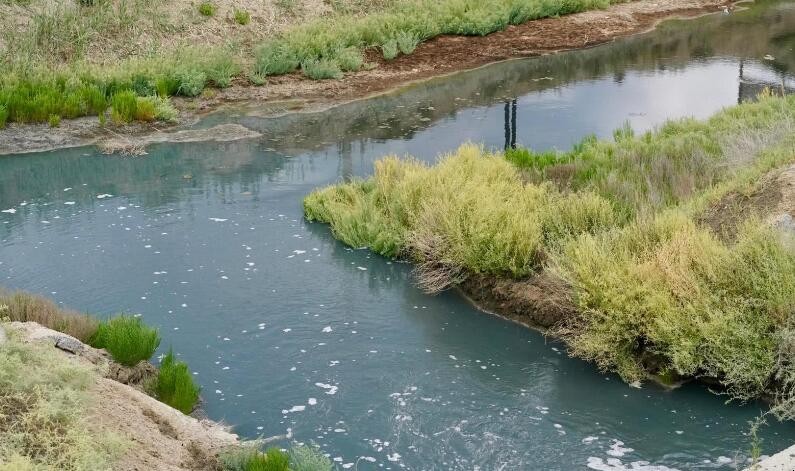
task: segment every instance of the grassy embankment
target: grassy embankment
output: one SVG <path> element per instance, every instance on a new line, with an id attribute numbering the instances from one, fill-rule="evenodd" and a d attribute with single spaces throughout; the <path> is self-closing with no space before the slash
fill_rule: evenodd
<path id="1" fill-rule="evenodd" d="M 0 343 L 0 470 L 52 469 L 82 471 L 113 469 L 113 464 L 132 444 L 120 436 L 99 432 L 88 424 L 88 410 L 94 398 L 89 391 L 101 373 L 97 368 L 69 361 L 49 345 L 19 342 L 12 332 L 10 340 Z M 121 316 L 102 321 L 81 313 L 63 310 L 49 300 L 23 293 L 0 294 L 0 323 L 9 321 L 36 322 L 46 327 L 65 333 L 97 348 L 105 348 L 116 362 L 131 368 L 150 359 L 160 343 L 159 333 L 134 317 Z M 314 448 L 303 446 L 293 448 L 289 453 L 273 448 L 264 453 L 258 450 L 255 443 L 224 451 L 217 461 L 225 471 L 331 471 L 332 463 Z M 157 399 L 188 415 L 195 408 L 199 398 L 199 391 L 186 364 L 175 359 L 170 350 L 162 361 L 156 375 L 143 385 L 144 390 Z"/>
<path id="2" fill-rule="evenodd" d="M 298 70 L 312 79 L 340 78 L 344 72 L 365 68 L 364 48 L 378 48 L 386 60 L 411 53 L 420 42 L 442 34 L 484 35 L 505 29 L 510 24 L 608 6 L 611 0 L 336 0 L 329 10 L 307 12 L 302 2 L 277 2 L 254 16 L 224 0 L 203 3 L 197 8 L 185 2 L 179 11 L 161 1 L 125 0 L 65 0 L 54 3 L 43 0 L 1 0 L 0 5 L 0 28 L 6 33 L 0 36 L 0 129 L 9 122 L 28 123 L 47 122 L 56 127 L 62 118 L 98 115 L 103 124 L 108 116 L 115 122 L 174 120 L 178 114 L 169 101 L 170 96 L 198 96 L 208 87 L 226 88 L 238 77 L 246 77 L 253 85 L 264 85 L 268 76 L 285 74 Z M 218 11 L 224 6 L 225 18 Z"/>
<path id="3" fill-rule="evenodd" d="M 432 167 L 412 159 L 385 158 L 377 163 L 373 178 L 316 190 L 303 201 L 307 220 L 329 222 L 336 237 L 354 247 L 366 246 L 385 256 L 414 260 L 419 283 L 432 292 L 459 284 L 474 274 L 500 279 L 531 280 L 541 274 L 558 282 L 546 284 L 546 295 L 571 299 L 575 313 L 559 319 L 550 330 L 568 343 L 570 353 L 621 375 L 628 382 L 643 380 L 649 373 L 663 377 L 710 377 L 718 380 L 734 398 L 745 399 L 775 391 L 780 405 L 793 401 L 793 368 L 784 353 L 792 349 L 795 301 L 795 253 L 792 238 L 777 231 L 751 209 L 723 216 L 732 223 L 731 230 L 712 231 L 705 212 L 728 194 L 747 202 L 764 174 L 795 160 L 795 96 L 783 99 L 766 96 L 757 103 L 728 108 L 706 121 L 682 120 L 668 122 L 654 131 L 636 137 L 629 127 L 615 131 L 613 142 L 588 137 L 568 152 L 510 151 L 506 157 L 467 144 Z"/>

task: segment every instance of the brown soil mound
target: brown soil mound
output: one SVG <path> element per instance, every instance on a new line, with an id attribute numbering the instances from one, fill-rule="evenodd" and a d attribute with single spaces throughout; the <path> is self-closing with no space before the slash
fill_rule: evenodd
<path id="1" fill-rule="evenodd" d="M 48 343 L 63 353 L 66 360 L 96 365 L 107 377 L 100 377 L 90 390 L 93 400 L 88 413 L 90 427 L 98 433 L 110 433 L 127 439 L 132 445 L 114 466 L 114 471 L 191 471 L 219 469 L 215 456 L 220 451 L 238 443 L 237 437 L 220 424 L 187 416 L 147 395 L 136 388 L 144 378 L 155 369 L 147 363 L 135 368 L 126 368 L 110 361 L 105 352 L 83 344 L 74 338 L 32 322 L 22 323 L 15 322 L 5 325 L 20 334 L 24 341 Z M 122 384 L 119 379 L 133 384 Z M 63 342 L 69 347 L 64 351 Z"/>

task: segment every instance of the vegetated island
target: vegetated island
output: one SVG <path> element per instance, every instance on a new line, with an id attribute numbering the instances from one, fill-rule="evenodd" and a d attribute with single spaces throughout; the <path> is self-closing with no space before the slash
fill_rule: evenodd
<path id="1" fill-rule="evenodd" d="M 2 153 L 33 151 L 74 145 L 87 137 L 147 134 L 174 123 L 189 121 L 199 112 L 235 101 L 279 101 L 288 100 L 338 102 L 384 92 L 406 83 L 514 57 L 527 57 L 594 45 L 653 27 L 660 19 L 714 12 L 731 3 L 724 0 L 641 0 L 623 3 L 609 0 L 340 0 L 325 2 L 313 0 L 282 0 L 261 3 L 212 0 L 203 2 L 127 0 L 6 0 L 0 3 L 0 140 Z"/>
<path id="2" fill-rule="evenodd" d="M 311 445 L 296 445 L 286 451 L 273 446 L 265 449 L 270 440 L 289 440 L 287 436 L 243 442 L 225 426 L 204 418 L 198 419 L 187 414 L 196 415 L 200 392 L 187 366 L 170 351 L 161 357 L 158 369 L 148 362 L 160 343 L 159 333 L 133 316 L 119 316 L 101 321 L 87 315 L 62 309 L 50 301 L 33 295 L 18 293 L 0 293 L 0 471 L 107 471 L 157 470 L 162 471 L 332 471 L 332 461 Z"/>
<path id="3" fill-rule="evenodd" d="M 569 354 L 594 362 L 600 369 L 617 373 L 628 383 L 637 384 L 649 378 L 671 385 L 694 378 L 706 381 L 740 402 L 764 396 L 772 400 L 771 412 L 784 419 L 793 418 L 795 394 L 795 230 L 795 97 L 774 97 L 768 91 L 757 102 L 728 107 L 706 121 L 679 118 L 638 136 L 628 125 L 615 131 L 613 141 L 587 137 L 567 152 L 514 149 L 494 153 L 468 143 L 433 166 L 408 158 L 388 157 L 376 163 L 374 177 L 316 190 L 304 199 L 305 218 L 330 224 L 333 234 L 344 243 L 415 262 L 416 281 L 430 293 L 457 287 L 484 309 L 539 329 L 567 344 Z"/>

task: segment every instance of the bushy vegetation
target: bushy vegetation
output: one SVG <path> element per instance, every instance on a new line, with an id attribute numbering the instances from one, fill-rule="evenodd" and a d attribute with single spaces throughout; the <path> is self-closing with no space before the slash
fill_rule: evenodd
<path id="1" fill-rule="evenodd" d="M 353 247 L 369 247 L 380 254 L 392 257 L 404 255 L 418 262 L 423 284 L 433 292 L 460 281 L 468 273 L 480 273 L 518 277 L 528 276 L 539 269 L 548 252 L 567 237 L 583 232 L 590 233 L 613 226 L 616 222 L 612 207 L 607 200 L 592 193 L 566 194 L 557 191 L 551 184 L 525 185 L 518 171 L 499 154 L 490 154 L 473 145 L 466 145 L 431 168 L 418 161 L 390 157 L 376 163 L 375 174 L 371 179 L 331 187 L 309 195 L 304 202 L 306 217 L 310 220 L 328 222 L 337 237 Z"/>
<path id="2" fill-rule="evenodd" d="M 270 448 L 264 453 L 252 447 L 240 447 L 221 454 L 220 460 L 225 471 L 330 471 L 334 468 L 331 460 L 312 447 L 304 445 L 293 448 L 286 453 L 277 448 Z"/>
<path id="3" fill-rule="evenodd" d="M 143 361 L 149 360 L 160 343 L 160 336 L 157 330 L 147 326 L 137 317 L 122 315 L 100 323 L 96 332 L 88 342 L 95 348 L 103 348 L 108 351 L 116 362 L 128 366 L 134 366 Z"/>
<path id="4" fill-rule="evenodd" d="M 298 65 L 320 61 L 336 63 L 338 69 L 345 70 L 343 52 L 351 48 L 359 50 L 370 46 L 381 49 L 385 59 L 392 59 L 400 53 L 410 54 L 420 42 L 444 34 L 467 35 L 483 35 L 503 30 L 509 25 L 522 23 L 530 20 L 607 7 L 611 0 L 402 0 L 379 12 L 375 12 L 362 16 L 342 16 L 316 21 L 293 28 L 277 39 L 268 42 L 257 51 L 257 72 L 266 75 L 278 75 L 296 70 Z M 309 76 L 306 69 L 301 69 Z"/>
<path id="5" fill-rule="evenodd" d="M 750 195 L 763 175 L 795 160 L 795 97 L 775 98 L 765 94 L 756 102 L 729 108 L 703 122 L 687 119 L 668 122 L 655 131 L 637 136 L 627 125 L 616 131 L 612 142 L 589 137 L 567 152 L 508 151 L 505 159 L 468 144 L 431 167 L 420 162 L 389 157 L 376 163 L 374 177 L 321 189 L 309 195 L 304 202 L 306 219 L 328 222 L 336 237 L 354 247 L 368 247 L 388 257 L 405 257 L 416 262 L 420 283 L 433 292 L 464 281 L 473 273 L 524 280 L 542 274 L 560 281 L 553 286 L 574 303 L 574 313 L 559 320 L 552 331 L 567 341 L 572 354 L 597 362 L 601 368 L 618 372 L 627 381 L 643 380 L 649 373 L 667 378 L 710 377 L 721 383 L 733 398 L 747 399 L 771 392 L 778 393 L 776 413 L 795 418 L 795 366 L 790 359 L 795 347 L 795 240 L 770 226 L 752 210 L 737 214 L 729 235 L 714 230 L 704 214 L 729 194 Z"/>
<path id="6" fill-rule="evenodd" d="M 89 65 L 86 52 L 105 34 L 132 37 L 138 35 L 144 17 L 158 18 L 151 1 L 131 0 L 123 2 L 99 2 L 92 6 L 76 8 L 60 4 L 33 15 L 29 26 L 21 37 L 7 38 L 6 43 L 14 46 L 0 57 L 0 128 L 7 122 L 48 123 L 51 116 L 68 119 L 84 116 L 99 116 L 103 123 L 106 110 L 112 108 L 114 96 L 129 91 L 141 98 L 158 94 L 164 98 L 176 95 L 196 97 L 208 86 L 226 88 L 241 72 L 263 84 L 265 76 L 289 73 L 298 70 L 313 79 L 337 79 L 345 72 L 360 70 L 364 65 L 364 48 L 380 49 L 387 60 L 411 52 L 423 41 L 441 34 L 484 35 L 524 21 L 608 6 L 610 0 L 391 0 L 368 11 L 366 2 L 332 1 L 336 13 L 294 26 L 252 50 L 231 50 L 229 46 L 184 48 L 154 59 L 133 59 L 147 56 L 143 51 L 99 65 Z M 137 118 L 129 110 L 132 101 L 127 100 L 128 109 L 111 115 L 115 123 L 126 123 Z M 196 7 L 199 13 L 208 17 L 217 15 L 217 6 L 211 2 L 202 2 Z M 230 19 L 242 25 L 250 22 L 250 14 L 244 10 L 234 10 Z M 139 117 L 152 119 L 148 104 Z M 244 71 L 240 64 L 254 63 L 252 68 Z M 167 27 L 154 20 L 153 28 Z"/>
<path id="7" fill-rule="evenodd" d="M 195 383 L 186 363 L 179 361 L 175 359 L 172 351 L 169 351 L 167 355 L 162 360 L 159 368 L 158 375 L 155 381 L 154 390 L 156 396 L 160 401 L 177 409 L 186 414 L 192 412 L 198 402 L 200 389 Z"/>
<path id="8" fill-rule="evenodd" d="M 92 433 L 86 423 L 87 411 L 90 397 L 86 390 L 96 381 L 97 375 L 91 368 L 71 362 L 65 362 L 54 349 L 48 346 L 26 344 L 16 340 L 12 334 L 11 338 L 0 346 L 0 468 L 11 470 L 56 469 L 60 470 L 93 469 L 111 469 L 113 460 L 122 452 L 124 443 L 121 438 L 106 434 Z"/>

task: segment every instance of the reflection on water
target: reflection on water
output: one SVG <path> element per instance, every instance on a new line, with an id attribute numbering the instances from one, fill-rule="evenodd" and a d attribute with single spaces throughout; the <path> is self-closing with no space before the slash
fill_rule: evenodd
<path id="1" fill-rule="evenodd" d="M 164 349 L 171 345 L 196 371 L 209 416 L 232 423 L 246 437 L 291 433 L 295 440 L 318 443 L 343 467 L 370 469 L 729 469 L 748 454 L 747 422 L 765 408 L 765 404 L 729 405 L 696 384 L 669 393 L 650 385 L 636 390 L 578 360 L 568 358 L 561 346 L 533 332 L 477 312 L 455 293 L 429 297 L 412 286 L 409 266 L 337 244 L 326 226 L 303 222 L 301 198 L 315 187 L 370 174 L 374 160 L 385 154 L 412 154 L 428 161 L 470 139 L 496 149 L 522 144 L 538 148 L 566 148 L 589 132 L 605 137 L 627 120 L 637 129 L 648 129 L 673 116 L 707 116 L 721 107 L 752 98 L 763 88 L 789 91 L 793 85 L 795 16 L 791 2 L 762 2 L 745 12 L 663 24 L 656 32 L 585 51 L 505 63 L 414 86 L 398 93 L 342 106 L 327 111 L 266 118 L 230 113 L 215 113 L 199 126 L 235 121 L 263 132 L 261 138 L 246 141 L 152 145 L 144 158 L 108 157 L 88 148 L 0 158 L 0 234 L 0 284 L 41 292 L 76 308 L 98 313 L 137 312 L 162 329 Z M 795 439 L 791 425 L 776 424 L 763 431 L 765 452 L 783 448 Z"/>

